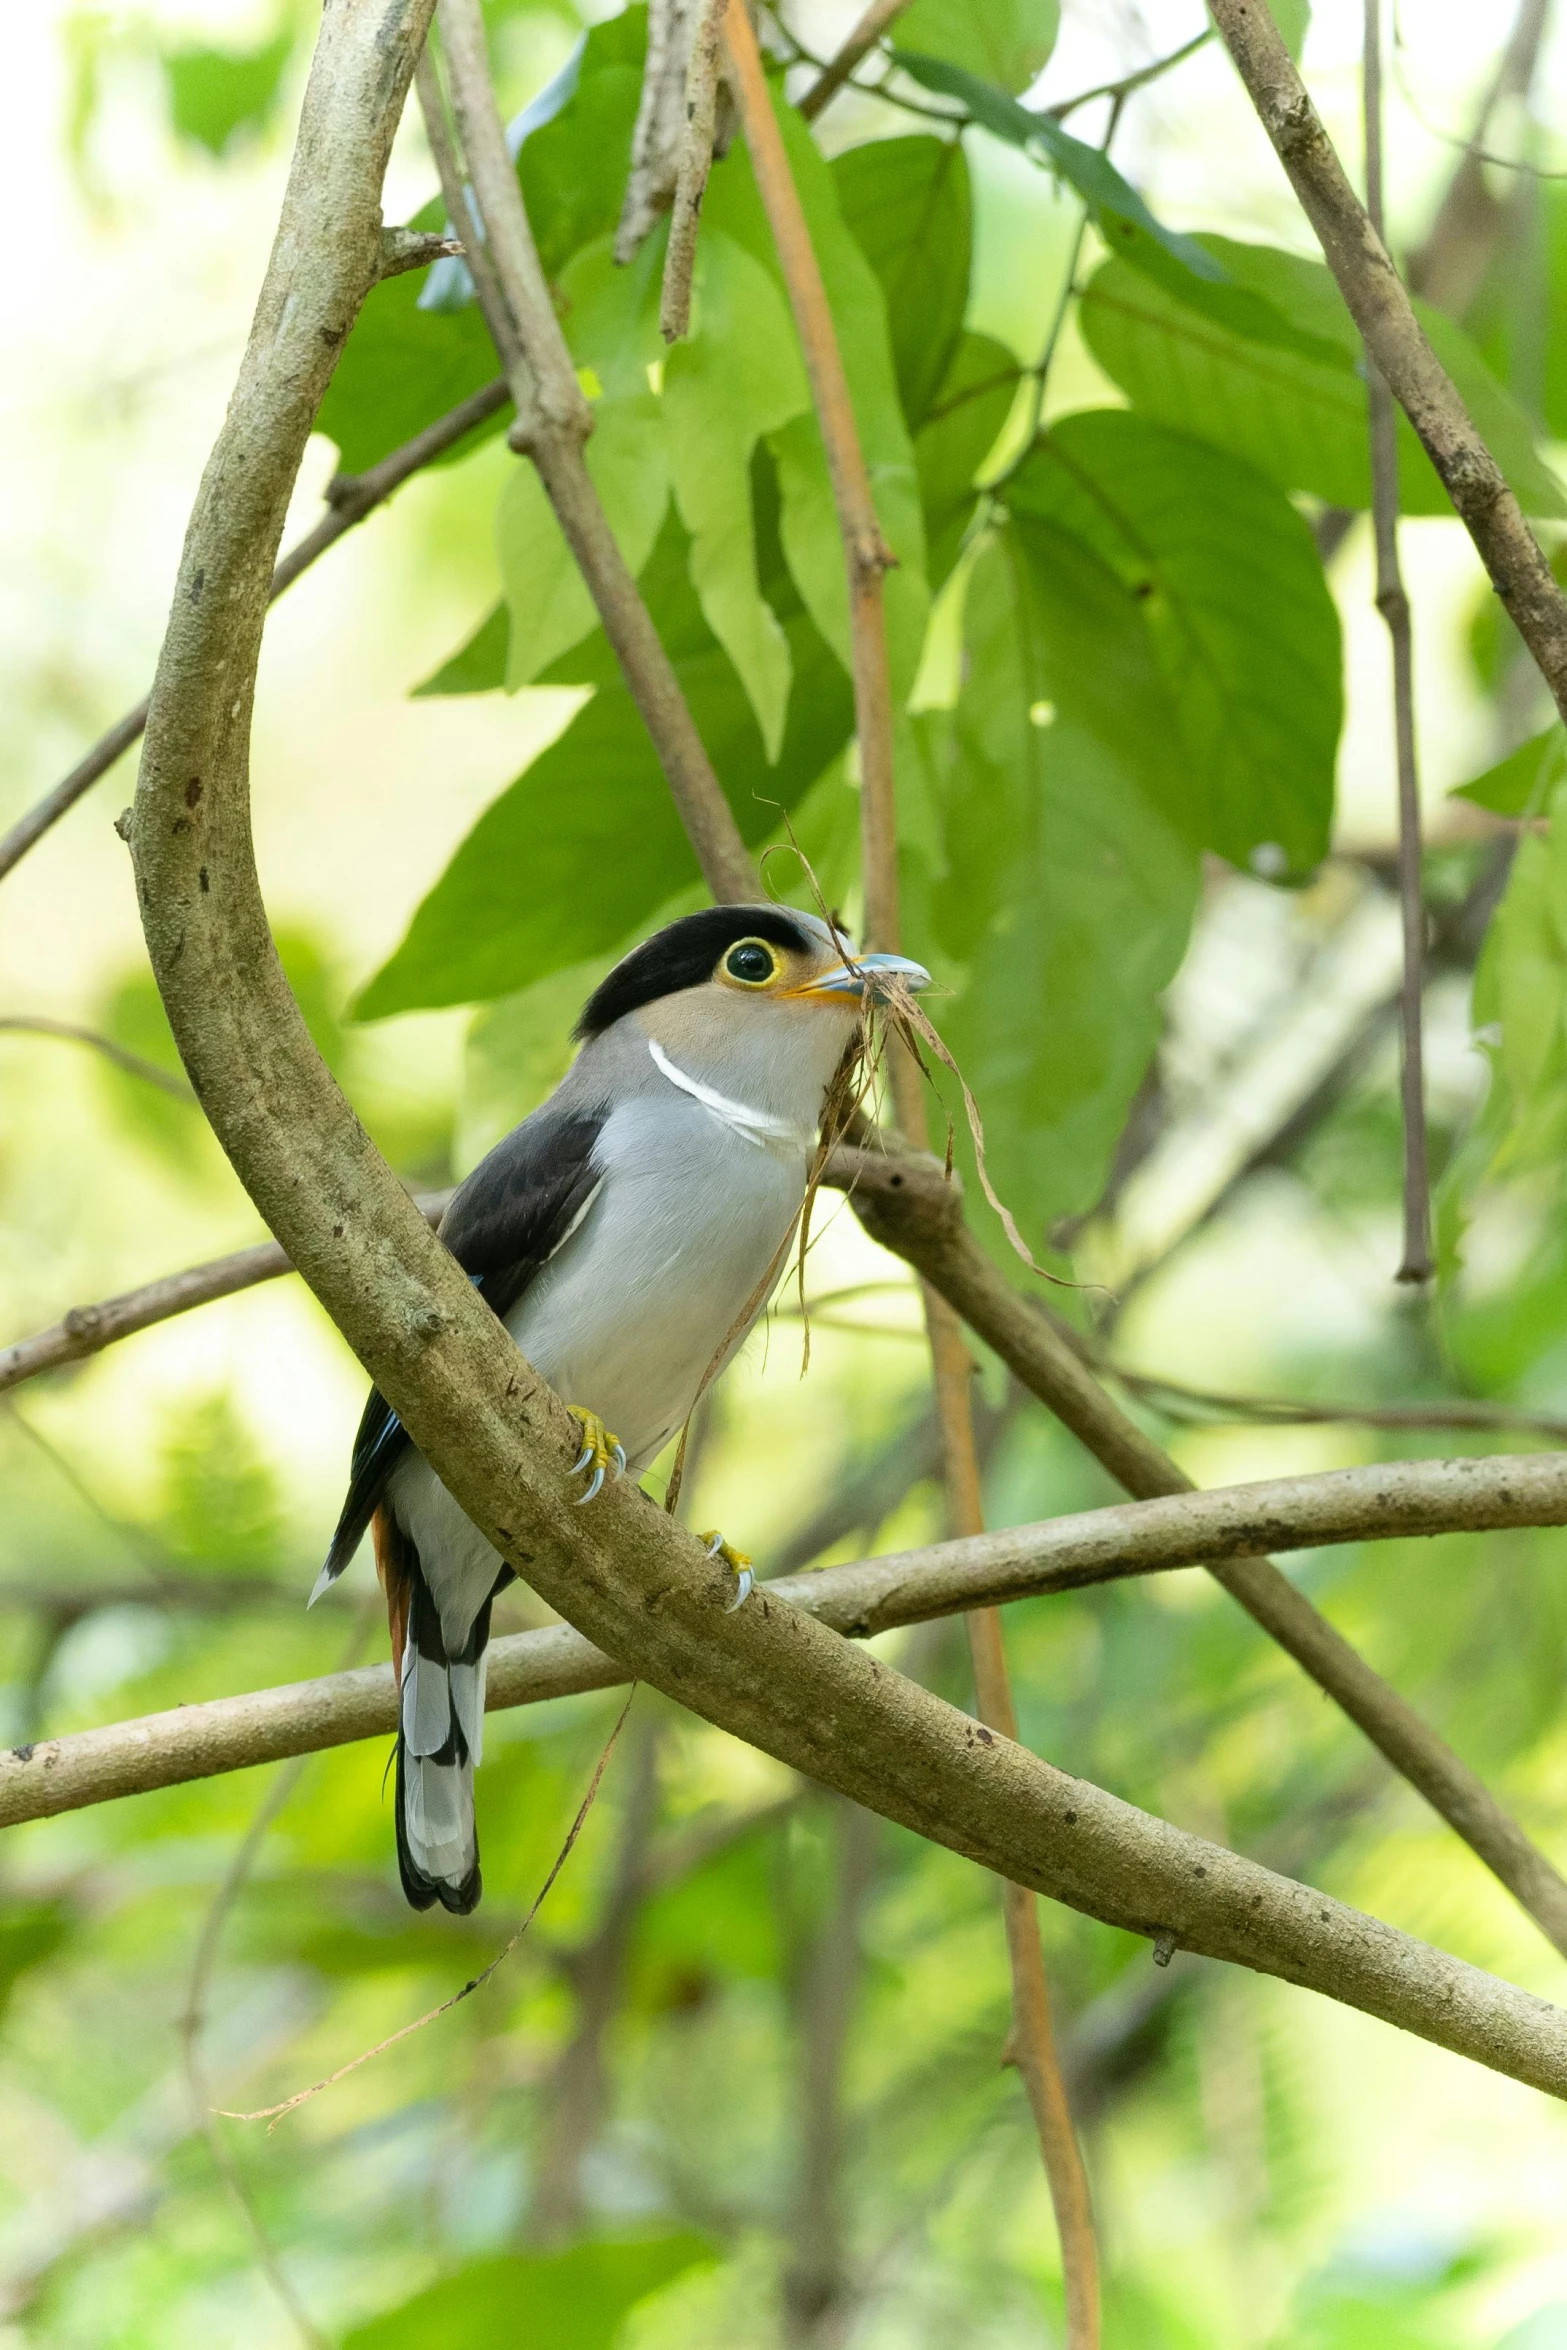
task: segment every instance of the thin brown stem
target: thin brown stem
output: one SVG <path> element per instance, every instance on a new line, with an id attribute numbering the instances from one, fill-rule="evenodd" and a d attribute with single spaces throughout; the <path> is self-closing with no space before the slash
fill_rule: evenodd
<path id="1" fill-rule="evenodd" d="M 1264 0 L 1212 0 L 1211 13 L 1312 227 L 1371 358 L 1408 416 L 1469 533 L 1498 592 L 1564 716 L 1567 712 L 1567 601 L 1504 476 L 1417 321 L 1407 292 L 1343 167 Z"/>
<path id="2" fill-rule="evenodd" d="M 861 768 L 861 862 L 866 947 L 896 953 L 900 943 L 892 696 L 882 586 L 891 559 L 881 530 L 828 298 L 743 0 L 727 0 L 725 42 L 752 164 L 786 284 L 826 455 L 847 569 L 856 722 Z M 1070 2350 L 1096 2350 L 1098 2339 L 1097 2263 L 1086 2187 L 1050 2032 L 1048 1999 L 1033 1899 L 1006 1888 L 1008 1943 L 1014 1978 L 1013 2038 L 1040 2136 L 1042 2155 L 1058 2222 L 1067 2287 Z M 927 1284 L 925 1301 L 951 1530 L 969 1536 L 984 1531 L 970 1395 L 971 1368 L 957 1317 Z M 974 1633 L 981 1721 L 1015 1739 L 1015 1724 L 998 1627 L 981 1624 Z M 926 1140 L 924 1097 L 913 1058 L 896 1036 L 889 1040 L 893 1094 L 902 1130 L 917 1144 Z"/>
<path id="3" fill-rule="evenodd" d="M 773 107 L 754 32 L 742 0 L 729 0 L 723 35 L 757 185 L 779 257 L 819 421 L 843 544 L 848 577 L 855 709 L 861 773 L 862 870 L 865 946 L 875 951 L 898 951 L 892 700 L 883 611 L 883 579 L 891 559 L 876 511 L 827 296 Z"/>
<path id="4" fill-rule="evenodd" d="M 326 552 L 415 473 L 430 465 L 508 403 L 511 394 L 503 377 L 477 391 L 361 475 L 336 477 L 327 492 L 329 511 L 276 565 L 268 601 L 275 601 Z M 107 731 L 77 765 L 0 839 L 0 880 L 4 877 L 36 843 L 140 739 L 146 727 L 149 703 L 145 697 Z"/>
<path id="5" fill-rule="evenodd" d="M 1428 1150 L 1422 1037 L 1425 943 L 1420 802 L 1415 734 L 1411 611 L 1401 572 L 1398 538 L 1399 483 L 1394 399 L 1368 350 L 1367 359 L 1376 602 L 1390 636 L 1398 805 L 1398 867 L 1403 936 L 1403 973 L 1400 993 L 1401 1087 L 1403 1130 L 1403 1250 L 1396 1280 L 1420 1286 L 1432 1278 Z M 1379 0 L 1364 0 L 1363 110 L 1368 217 L 1377 239 L 1383 239 L 1382 38 Z"/>
<path id="6" fill-rule="evenodd" d="M 712 161 L 720 66 L 720 28 L 726 0 L 703 0 L 686 73 L 683 127 L 661 291 L 660 329 L 666 343 L 682 339 L 689 332 L 693 273 L 700 216 Z"/>

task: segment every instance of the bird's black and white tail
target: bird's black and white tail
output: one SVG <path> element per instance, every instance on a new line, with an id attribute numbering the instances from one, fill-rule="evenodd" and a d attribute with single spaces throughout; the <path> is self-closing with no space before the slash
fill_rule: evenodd
<path id="1" fill-rule="evenodd" d="M 438 1901 L 449 1911 L 465 1915 L 477 1906 L 482 1889 L 475 1816 L 473 1773 L 482 1756 L 485 1680 L 491 1609 L 489 1600 L 481 1607 L 461 1651 L 449 1656 L 439 1618 L 414 1545 L 383 1509 L 376 1513 L 377 1559 L 395 1623 L 401 1614 L 405 1634 L 400 1644 L 400 1722 L 396 1762 L 396 1840 L 403 1889 L 411 1905 L 424 1910 Z"/>

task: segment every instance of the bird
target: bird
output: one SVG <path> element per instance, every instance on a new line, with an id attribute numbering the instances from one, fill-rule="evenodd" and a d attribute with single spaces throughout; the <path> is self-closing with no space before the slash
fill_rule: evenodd
<path id="1" fill-rule="evenodd" d="M 773 903 L 714 906 L 676 919 L 620 959 L 589 997 L 573 1033 L 580 1050 L 555 1092 L 490 1151 L 454 1193 L 438 1234 L 532 1365 L 556 1389 L 583 1430 L 581 1505 L 593 1502 L 609 1474 L 640 1474 L 685 1425 L 700 1395 L 737 1352 L 777 1284 L 803 1204 L 825 1099 L 860 1034 L 868 998 L 897 985 L 916 992 L 930 982 L 924 966 L 895 954 L 857 955 L 836 923 Z M 385 1399 L 372 1387 L 352 1451 L 348 1492 L 310 1604 L 344 1572 L 368 1528 L 388 1609 L 399 1704 L 394 1800 L 401 1887 L 413 1907 L 469 1914 L 483 1892 L 472 1779 L 482 1751 L 486 1653 L 493 1600 L 515 1575 L 440 1482 Z M 736 1607 L 751 1589 L 751 1563 L 714 1533 L 708 1543 L 736 1572 Z"/>

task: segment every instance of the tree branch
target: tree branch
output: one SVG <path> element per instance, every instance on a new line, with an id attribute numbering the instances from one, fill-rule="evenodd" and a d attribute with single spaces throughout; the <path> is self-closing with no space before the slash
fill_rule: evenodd
<path id="1" fill-rule="evenodd" d="M 1384 245 L 1357 198 L 1264 0 L 1212 0 L 1211 13 L 1312 226 L 1371 358 L 1409 418 L 1484 562 L 1494 585 L 1564 715 L 1567 711 L 1567 602 L 1498 465 L 1420 327 Z"/>
<path id="2" fill-rule="evenodd" d="M 338 475 L 326 490 L 329 511 L 279 563 L 273 577 L 269 601 L 280 597 L 310 566 L 415 473 L 434 462 L 510 401 L 510 390 L 503 377 L 473 394 L 361 475 Z M 83 759 L 0 839 L 0 880 L 12 869 L 35 843 L 140 739 L 147 722 L 148 702 L 145 697 L 101 737 Z"/>
<path id="3" fill-rule="evenodd" d="M 1425 942 L 1420 803 L 1415 735 L 1411 613 L 1400 567 L 1398 536 L 1399 486 L 1394 400 L 1386 381 L 1368 351 L 1367 364 L 1376 602 L 1390 637 L 1398 812 L 1398 873 L 1403 942 L 1403 965 L 1400 1004 L 1403 1147 L 1403 1250 L 1396 1280 L 1420 1286 L 1431 1279 L 1429 1178 L 1422 1035 Z M 1383 235 L 1382 42 L 1379 0 L 1364 0 L 1363 106 L 1368 219 L 1379 242 Z"/>
<path id="4" fill-rule="evenodd" d="M 865 1229 L 935 1286 L 1031 1392 L 1043 1400 L 1126 1490 L 1143 1497 L 1191 1490 L 1183 1471 L 1124 1413 L 1042 1312 L 1010 1286 L 963 1224 L 960 1191 L 937 1162 L 888 1142 L 882 1150 L 839 1150 L 828 1164 L 827 1179 L 848 1188 Z M 1266 1557 L 1238 1557 L 1210 1569 L 1223 1586 L 1332 1698 L 1506 1885 L 1558 1949 L 1567 1952 L 1567 1883 L 1461 1760 Z"/>
<path id="5" fill-rule="evenodd" d="M 185 1081 L 105 1035 L 81 1024 L 43 1016 L 9 1015 L 0 1017 L 0 1032 L 54 1038 L 82 1044 L 94 1050 L 125 1073 L 152 1084 L 179 1101 L 193 1103 L 195 1099 Z"/>

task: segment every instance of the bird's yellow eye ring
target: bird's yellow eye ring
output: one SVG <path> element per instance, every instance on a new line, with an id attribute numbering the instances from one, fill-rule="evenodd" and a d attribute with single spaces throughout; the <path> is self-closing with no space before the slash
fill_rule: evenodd
<path id="1" fill-rule="evenodd" d="M 737 942 L 726 951 L 720 967 L 723 976 L 732 983 L 748 989 L 761 989 L 770 985 L 783 969 L 783 957 L 771 943 L 757 938 L 745 938 Z"/>

